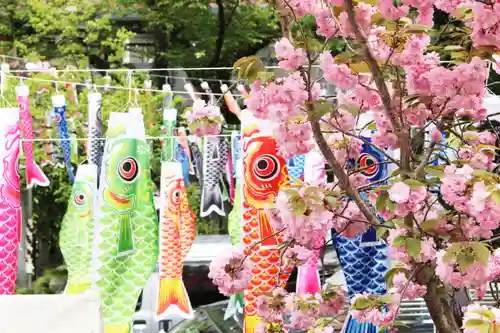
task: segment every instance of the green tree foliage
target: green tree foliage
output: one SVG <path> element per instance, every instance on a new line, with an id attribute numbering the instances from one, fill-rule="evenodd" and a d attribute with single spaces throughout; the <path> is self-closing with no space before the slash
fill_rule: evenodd
<path id="1" fill-rule="evenodd" d="M 253 54 L 280 36 L 279 22 L 273 9 L 269 6 L 263 6 L 244 3 L 239 0 L 218 0 L 214 2 L 206 0 L 122 0 L 117 2 L 120 6 L 122 15 L 133 13 L 142 15 L 144 19 L 145 31 L 152 34 L 155 40 L 154 54 L 156 68 L 181 66 L 185 67 L 216 66 L 232 64 L 240 57 Z M 206 73 L 192 74 L 196 76 L 203 74 L 208 77 L 224 73 Z"/>
<path id="2" fill-rule="evenodd" d="M 116 29 L 106 2 L 100 1 L 56 0 L 24 0 L 20 1 L 0 0 L 0 8 L 4 8 L 0 14 L 0 40 L 3 40 L 1 52 L 10 51 L 19 56 L 30 59 L 49 59 L 60 68 L 64 66 L 74 66 L 81 68 L 98 65 L 104 61 L 113 65 L 120 65 L 124 50 L 124 42 L 135 35 L 123 28 Z"/>

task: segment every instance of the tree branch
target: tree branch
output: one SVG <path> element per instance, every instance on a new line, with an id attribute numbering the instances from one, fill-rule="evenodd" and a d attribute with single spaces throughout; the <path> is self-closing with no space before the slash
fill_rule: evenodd
<path id="1" fill-rule="evenodd" d="M 421 176 L 421 174 L 424 170 L 425 166 L 428 164 L 429 160 L 432 155 L 435 145 L 436 147 L 436 142 L 432 141 L 427 149 L 426 156 L 425 154 L 424 158 L 416 169 L 415 172 L 415 174 L 417 178 Z"/>
<path id="2" fill-rule="evenodd" d="M 390 120 L 394 130 L 399 140 L 401 151 L 401 168 L 406 171 L 410 171 L 410 163 L 411 147 L 409 138 L 409 132 L 403 128 L 403 124 L 399 120 L 393 111 L 391 97 L 382 73 L 377 62 L 369 50 L 366 39 L 362 32 L 361 32 L 357 23 L 354 7 L 353 0 L 344 0 L 345 7 L 348 17 L 349 22 L 353 28 L 356 39 L 359 43 L 367 64 L 373 76 L 374 81 L 377 87 L 379 95 L 385 108 L 386 114 Z"/>
<path id="3" fill-rule="evenodd" d="M 310 119 L 314 138 L 321 152 L 326 159 L 333 172 L 339 181 L 340 186 L 355 203 L 363 214 L 371 224 L 380 224 L 379 220 L 371 208 L 361 196 L 359 192 L 354 188 L 342 166 L 336 159 L 334 155 L 331 151 L 322 133 L 318 119 Z"/>

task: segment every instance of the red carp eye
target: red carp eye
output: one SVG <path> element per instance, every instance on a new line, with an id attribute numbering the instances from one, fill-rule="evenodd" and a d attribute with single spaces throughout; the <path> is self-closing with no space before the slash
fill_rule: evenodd
<path id="1" fill-rule="evenodd" d="M 366 153 L 361 155 L 358 159 L 356 164 L 358 169 L 362 169 L 361 172 L 364 176 L 368 176 L 369 177 L 373 176 L 378 172 L 379 166 L 379 165 L 376 159 L 371 155 Z"/>
<path id="2" fill-rule="evenodd" d="M 118 168 L 118 172 L 121 178 L 126 181 L 128 182 L 132 182 L 136 177 L 138 173 L 138 164 L 136 160 L 132 157 L 127 157 L 121 161 Z"/>
<path id="3" fill-rule="evenodd" d="M 75 204 L 80 205 L 86 204 L 85 203 L 85 199 L 86 199 L 85 195 L 81 192 L 77 191 L 74 196 L 74 200 Z"/>
<path id="4" fill-rule="evenodd" d="M 261 156 L 257 158 L 254 164 L 253 170 L 255 174 L 260 180 L 265 181 L 269 181 L 275 178 L 279 174 L 280 166 L 278 159 L 274 156 L 266 154 Z"/>
<path id="5" fill-rule="evenodd" d="M 181 194 L 180 190 L 175 190 L 172 194 L 172 199 L 175 204 L 178 204 L 180 202 Z"/>

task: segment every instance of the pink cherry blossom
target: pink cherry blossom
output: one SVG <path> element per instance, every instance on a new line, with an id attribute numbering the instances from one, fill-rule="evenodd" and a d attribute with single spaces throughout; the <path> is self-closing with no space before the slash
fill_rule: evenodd
<path id="1" fill-rule="evenodd" d="M 420 104 L 416 107 L 415 107 L 405 110 L 406 119 L 410 124 L 415 125 L 420 127 L 424 126 L 427 120 L 431 115 L 431 111 L 426 108 L 423 104 Z"/>
<path id="2" fill-rule="evenodd" d="M 381 14 L 386 18 L 390 20 L 396 20 L 400 18 L 404 17 L 408 14 L 409 8 L 407 5 L 404 5 L 396 7 L 393 2 L 392 0 L 380 0 L 378 8 Z"/>
<path id="3" fill-rule="evenodd" d="M 397 289 L 397 292 L 401 294 L 403 299 L 407 299 L 412 300 L 416 299 L 416 298 L 424 296 L 426 292 L 426 286 L 420 285 L 408 280 L 404 273 L 398 273 L 394 276 L 392 281 L 395 289 Z"/>
<path id="4" fill-rule="evenodd" d="M 410 197 L 410 190 L 411 192 L 410 186 L 402 182 L 397 182 L 389 189 L 388 193 L 391 200 L 397 203 L 404 203 L 408 201 Z"/>
<path id="5" fill-rule="evenodd" d="M 317 34 L 324 37 L 328 39 L 336 35 L 339 31 L 339 27 L 332 15 L 332 11 L 329 7 L 325 6 L 326 7 L 318 7 L 314 15 L 315 15 L 317 27 Z"/>
<path id="6" fill-rule="evenodd" d="M 434 142 L 441 142 L 443 137 L 441 131 L 440 131 L 436 128 L 435 128 L 431 130 L 431 140 Z"/>
<path id="7" fill-rule="evenodd" d="M 284 69 L 294 70 L 307 63 L 308 60 L 306 52 L 302 49 L 298 48 L 294 48 L 293 46 L 287 38 L 283 38 L 275 44 L 276 57 L 278 58 L 280 67 Z"/>
<path id="8" fill-rule="evenodd" d="M 231 253 L 224 253 L 212 261 L 210 264 L 208 277 L 213 280 L 213 283 L 218 286 L 220 293 L 224 295 L 229 296 L 235 293 L 241 293 L 246 289 L 251 277 L 251 263 L 247 260 L 243 260 L 245 257 L 243 253 L 239 252 L 233 252 Z"/>
<path id="9" fill-rule="evenodd" d="M 315 256 L 314 252 L 302 246 L 298 245 L 294 245 L 293 247 L 288 247 L 285 252 L 285 257 L 286 257 L 297 265 L 307 265 L 309 261 L 310 260 Z"/>
<path id="10" fill-rule="evenodd" d="M 357 82 L 357 78 L 346 65 L 343 64 L 339 65 L 335 64 L 332 56 L 329 52 L 325 52 L 320 55 L 320 66 L 323 71 L 324 79 L 330 83 L 338 85 L 341 89 L 345 89 L 345 90 L 354 88 Z"/>

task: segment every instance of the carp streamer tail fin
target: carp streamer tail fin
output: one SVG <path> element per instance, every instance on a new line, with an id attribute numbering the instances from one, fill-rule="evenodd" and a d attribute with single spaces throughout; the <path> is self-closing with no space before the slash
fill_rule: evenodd
<path id="1" fill-rule="evenodd" d="M 214 185 L 209 188 L 203 187 L 201 199 L 200 216 L 203 217 L 209 216 L 213 212 L 214 212 L 221 216 L 225 216 L 222 194 L 220 187 L 218 185 Z"/>
<path id="2" fill-rule="evenodd" d="M 33 163 L 31 163 L 27 164 L 26 168 L 27 184 L 28 187 L 31 187 L 36 184 L 36 185 L 44 187 L 47 187 L 50 183 L 49 179 L 47 177 L 38 165 L 33 161 Z"/>
<path id="3" fill-rule="evenodd" d="M 187 292 L 181 279 L 165 279 L 159 281 L 159 289 L 158 294 L 157 309 L 156 313 L 157 317 L 163 316 L 170 312 L 174 312 L 180 316 L 187 319 L 193 318 L 193 312 Z"/>

